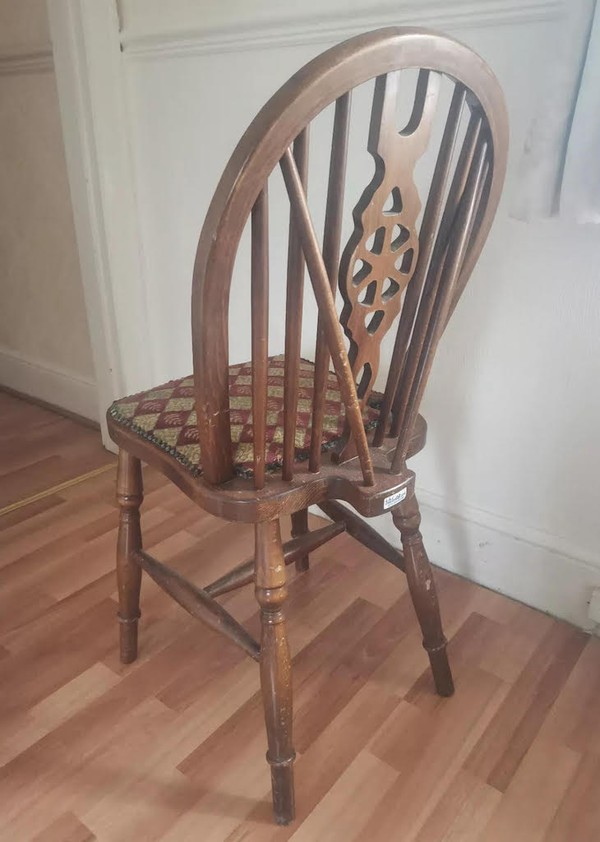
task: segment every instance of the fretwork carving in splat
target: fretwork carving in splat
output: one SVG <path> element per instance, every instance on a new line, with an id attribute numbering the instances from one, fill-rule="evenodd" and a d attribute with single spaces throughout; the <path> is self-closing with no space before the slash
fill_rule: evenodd
<path id="1" fill-rule="evenodd" d="M 360 401 L 364 405 L 374 385 L 378 370 L 381 341 L 400 312 L 403 293 L 414 273 L 418 257 L 418 236 L 416 224 L 422 205 L 413 178 L 414 166 L 427 147 L 439 89 L 439 74 L 421 70 L 418 77 L 412 114 L 404 130 L 397 131 L 396 114 L 400 73 L 391 73 L 376 80 L 367 148 L 375 161 L 375 174 L 353 211 L 355 227 L 341 258 L 339 283 L 344 302 L 341 321 L 350 342 L 350 358 Z"/>

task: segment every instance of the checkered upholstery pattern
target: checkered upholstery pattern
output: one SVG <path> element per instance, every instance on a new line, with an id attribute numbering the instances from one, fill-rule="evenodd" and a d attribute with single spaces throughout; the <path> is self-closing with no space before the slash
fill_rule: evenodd
<path id="1" fill-rule="evenodd" d="M 189 376 L 116 401 L 109 409 L 109 415 L 115 423 L 127 428 L 169 454 L 196 476 L 200 476 L 202 471 L 196 413 L 194 409 L 193 377 Z M 229 367 L 230 393 L 230 415 L 233 458 L 236 474 L 246 477 L 253 476 L 252 378 L 250 362 Z M 281 467 L 283 456 L 283 410 L 284 356 L 269 358 L 267 388 L 267 437 L 265 454 L 267 470 L 274 471 Z M 295 448 L 295 457 L 299 462 L 308 458 L 314 382 L 314 363 L 302 359 L 300 363 L 299 392 Z M 326 394 L 323 439 L 323 451 L 331 450 L 340 442 L 344 427 L 345 410 L 336 376 L 330 372 Z M 364 410 L 365 429 L 374 428 L 378 417 L 377 398 Z"/>

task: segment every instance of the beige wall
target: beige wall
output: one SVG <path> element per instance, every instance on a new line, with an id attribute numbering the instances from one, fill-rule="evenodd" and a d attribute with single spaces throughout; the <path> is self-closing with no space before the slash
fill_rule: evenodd
<path id="1" fill-rule="evenodd" d="M 0 204 L 2 211 L 0 230 L 0 279 L 2 302 L 0 309 L 0 383 L 87 415 L 95 414 L 95 402 L 92 398 L 94 373 L 72 216 L 46 10 L 44 0 L 0 0 Z"/>
<path id="2" fill-rule="evenodd" d="M 32 52 L 49 46 L 49 33 L 46 9 L 44 0 L 0 0 L 0 48 L 2 55 L 11 52 L 15 53 L 25 51 Z"/>

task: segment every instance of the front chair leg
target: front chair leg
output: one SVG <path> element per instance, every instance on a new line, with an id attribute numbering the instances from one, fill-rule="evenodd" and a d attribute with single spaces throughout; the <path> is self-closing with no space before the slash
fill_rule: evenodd
<path id="1" fill-rule="evenodd" d="M 293 538 L 300 537 L 308 532 L 308 511 L 306 508 L 295 512 L 291 516 L 292 527 L 291 530 L 291 534 Z M 309 568 L 309 556 L 306 554 L 296 560 L 295 565 L 297 572 L 306 572 Z"/>
<path id="2" fill-rule="evenodd" d="M 444 635 L 433 573 L 424 546 L 422 536 L 419 530 L 421 519 L 417 498 L 413 495 L 392 511 L 394 523 L 401 533 L 406 574 L 413 603 L 423 635 L 423 645 L 428 653 L 436 689 L 441 696 L 451 696 L 455 690 L 446 650 L 447 641 Z"/>
<path id="3" fill-rule="evenodd" d="M 283 606 L 287 594 L 286 577 L 279 520 L 255 524 L 256 545 L 255 564 L 256 597 L 260 606 L 262 623 L 260 673 L 268 744 L 267 759 L 271 767 L 273 809 L 276 822 L 285 825 L 292 821 L 295 815 L 293 770 L 294 752 L 292 738 L 292 700 L 291 659 L 286 634 Z"/>
<path id="4" fill-rule="evenodd" d="M 139 508 L 143 500 L 141 461 L 120 448 L 117 473 L 117 498 L 120 508 L 117 551 L 117 574 L 119 601 L 120 655 L 121 662 L 125 664 L 133 662 L 137 656 L 138 621 L 140 616 L 139 603 L 142 570 L 132 556 L 142 546 Z"/>

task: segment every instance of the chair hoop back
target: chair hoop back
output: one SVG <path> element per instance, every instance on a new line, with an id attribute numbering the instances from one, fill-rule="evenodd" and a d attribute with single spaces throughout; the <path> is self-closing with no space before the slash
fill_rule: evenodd
<path id="1" fill-rule="evenodd" d="M 439 339 L 472 271 L 490 229 L 504 181 L 508 132 L 504 99 L 497 80 L 483 60 L 464 45 L 426 29 L 392 27 L 364 34 L 331 48 L 302 68 L 270 99 L 250 125 L 229 160 L 213 198 L 199 240 L 193 276 L 192 321 L 196 407 L 204 476 L 210 484 L 219 484 L 233 477 L 229 404 L 228 311 L 234 261 L 244 227 L 251 218 L 252 360 L 252 399 L 255 488 L 265 484 L 264 448 L 267 412 L 269 255 L 267 182 L 272 172 L 280 165 L 291 207 L 288 259 L 285 351 L 283 479 L 293 479 L 300 353 L 300 325 L 305 267 L 318 304 L 318 317 L 309 470 L 319 472 L 326 383 L 332 363 L 346 410 L 347 435 L 340 459 L 358 456 L 365 485 L 374 484 L 373 465 L 361 415 L 376 379 L 382 338 L 395 322 L 399 323 L 373 445 L 379 446 L 392 437 L 396 444 L 389 470 L 398 474 L 404 467 L 410 437 Z M 354 209 L 354 229 L 344 249 L 340 244 L 351 90 L 374 78 L 375 86 L 367 148 L 375 162 L 375 174 Z M 324 109 L 335 104 L 323 245 L 315 234 L 306 198 L 310 122 Z M 424 209 L 413 180 L 414 166 L 428 144 L 442 76 L 452 80 L 453 91 Z M 406 126 L 399 132 L 394 122 L 401 71 L 418 70 L 413 109 Z M 335 306 L 335 289 L 338 283 L 345 304 L 340 318 Z M 464 134 L 459 126 L 464 113 L 469 117 Z"/>

